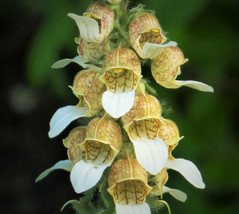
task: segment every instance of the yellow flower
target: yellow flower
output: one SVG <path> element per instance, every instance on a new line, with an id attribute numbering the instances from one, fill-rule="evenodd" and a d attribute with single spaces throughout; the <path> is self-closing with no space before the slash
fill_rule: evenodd
<path id="1" fill-rule="evenodd" d="M 141 15 L 133 20 L 130 24 L 129 29 L 129 35 L 130 41 L 133 47 L 142 59 L 143 58 L 154 58 L 160 54 L 165 47 L 170 46 L 175 46 L 178 44 L 175 42 L 170 42 L 167 44 L 162 44 L 167 40 L 166 37 L 162 34 L 162 30 L 160 25 L 156 17 L 152 14 L 147 14 L 147 13 Z"/>
<path id="2" fill-rule="evenodd" d="M 200 82 L 191 80 L 185 81 L 176 80 L 177 76 L 181 74 L 180 66 L 189 60 L 185 59 L 182 51 L 177 47 L 170 46 L 172 47 L 165 47 L 161 54 L 157 56 L 151 64 L 151 71 L 153 76 L 157 83 L 167 88 L 178 88 L 182 86 L 186 86 L 199 90 L 207 92 L 213 92 L 213 88 L 210 86 Z"/>
<path id="3" fill-rule="evenodd" d="M 116 205 L 116 214 L 130 213 L 139 214 L 150 214 L 150 208 L 147 203 L 145 203 L 146 196 L 152 188 L 147 184 L 148 180 L 148 176 L 146 170 L 139 164 L 137 160 L 129 158 L 125 159 L 121 159 L 116 161 L 111 168 L 108 177 L 108 182 L 109 186 L 108 191 L 113 197 L 114 201 Z"/>
<path id="4" fill-rule="evenodd" d="M 89 5 L 89 6 L 86 12 L 81 16 L 71 13 L 68 14 L 69 17 L 75 20 L 76 23 L 80 33 L 80 37 L 85 41 L 88 42 L 101 43 L 111 32 L 113 28 L 114 24 L 114 14 L 113 10 L 111 10 L 109 6 L 108 7 L 105 3 L 98 1 L 96 1 Z"/>
<path id="5" fill-rule="evenodd" d="M 105 83 L 107 87 L 107 91 L 103 93 L 102 101 L 102 105 L 106 112 L 115 118 L 119 118 L 130 110 L 133 105 L 134 101 L 135 94 L 135 90 L 141 77 L 141 67 L 140 62 L 136 54 L 132 50 L 125 48 L 118 47 L 118 48 L 111 51 L 105 56 L 104 61 L 104 73 L 101 77 L 101 80 Z"/>
<path id="6" fill-rule="evenodd" d="M 81 160 L 74 165 L 71 171 L 70 177 L 73 186 L 76 192 L 79 193 L 83 192 L 95 186 L 100 179 L 104 171 L 107 167 L 111 165 L 114 159 L 120 150 L 122 143 L 122 135 L 120 126 L 111 118 L 106 114 L 103 118 L 96 118 L 91 121 L 88 126 L 87 129 L 86 137 L 80 147 L 85 151 L 85 160 Z"/>
<path id="7" fill-rule="evenodd" d="M 166 145 L 162 139 L 158 135 L 158 131 L 163 124 L 161 117 L 161 106 L 156 98 L 146 93 L 143 88 L 141 83 L 137 90 L 134 104 L 130 111 L 122 117 L 122 121 L 125 129 L 130 139 L 134 146 L 136 157 L 139 163 L 149 172 L 154 175 L 160 172 L 164 167 L 168 159 L 168 149 Z"/>
<path id="8" fill-rule="evenodd" d="M 76 76 L 74 80 L 72 89 L 74 94 L 76 95 L 80 102 L 75 106 L 69 105 L 58 109 L 51 118 L 50 125 L 49 137 L 52 138 L 56 136 L 62 132 L 72 121 L 77 119 L 81 117 L 89 117 L 93 116 L 101 110 L 101 99 L 102 95 L 105 90 L 105 86 L 99 79 L 100 74 L 97 70 L 91 69 L 93 70 L 86 70 L 79 72 Z"/>

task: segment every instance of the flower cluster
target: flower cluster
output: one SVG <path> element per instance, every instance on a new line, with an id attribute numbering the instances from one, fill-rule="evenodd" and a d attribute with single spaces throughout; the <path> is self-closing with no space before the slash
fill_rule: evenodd
<path id="1" fill-rule="evenodd" d="M 77 63 L 82 69 L 75 77 L 71 88 L 78 101 L 78 105 L 68 105 L 57 110 L 50 121 L 49 137 L 53 138 L 60 134 L 71 122 L 82 117 L 88 117 L 88 123 L 81 122 L 81 126 L 76 126 L 62 142 L 67 149 L 68 159 L 59 162 L 39 175 L 37 181 L 42 179 L 55 169 L 63 169 L 70 172 L 70 180 L 76 193 L 83 193 L 94 187 L 108 186 L 108 194 L 112 196 L 117 214 L 124 213 L 147 214 L 151 213 L 151 202 L 147 199 L 152 198 L 156 201 L 165 193 L 169 193 L 177 199 L 184 202 L 187 197 L 182 191 L 165 186 L 168 179 L 168 170 L 172 169 L 177 171 L 185 177 L 195 187 L 203 189 L 205 185 L 198 169 L 191 161 L 180 158 L 173 158 L 172 152 L 178 144 L 181 139 L 177 125 L 171 120 L 163 117 L 161 106 L 157 98 L 152 95 L 146 90 L 149 86 L 143 79 L 141 67 L 142 63 L 147 62 L 151 63 L 151 69 L 152 75 L 157 83 L 164 87 L 173 89 L 186 86 L 203 91 L 213 92 L 212 87 L 200 82 L 190 80 L 186 81 L 175 80 L 180 73 L 180 66 L 188 61 L 178 47 L 176 42 L 170 41 L 166 44 L 166 38 L 156 17 L 153 12 L 144 10 L 142 5 L 127 11 L 127 1 L 123 0 L 94 1 L 82 16 L 71 13 L 67 15 L 74 20 L 79 30 L 79 36 L 76 40 L 78 45 L 77 49 L 78 55 L 72 59 L 62 59 L 53 64 L 52 68 L 61 68 L 72 62 Z M 101 210 L 106 208 L 102 205 Z M 105 185 L 104 180 L 108 180 Z"/>

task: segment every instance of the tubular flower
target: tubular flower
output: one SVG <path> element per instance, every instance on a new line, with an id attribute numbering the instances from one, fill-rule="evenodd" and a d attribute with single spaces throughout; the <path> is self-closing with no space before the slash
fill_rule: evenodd
<path id="1" fill-rule="evenodd" d="M 158 136 L 160 136 L 164 141 L 168 147 L 169 157 L 167 162 L 165 166 L 166 168 L 175 170 L 177 171 L 184 176 L 186 180 L 187 180 L 193 185 L 198 188 L 202 188 L 201 189 L 205 188 L 205 184 L 204 183 L 200 172 L 196 166 L 191 161 L 180 158 L 181 159 L 175 159 L 172 155 L 171 153 L 177 145 L 180 139 L 179 132 L 177 125 L 172 121 L 167 119 L 163 119 L 165 125 L 161 127 L 158 131 Z"/>
<path id="2" fill-rule="evenodd" d="M 58 162 L 54 165 L 40 174 L 37 178 L 36 181 L 37 182 L 41 180 L 47 176 L 47 175 L 53 171 L 58 169 L 62 169 L 68 171 L 70 171 L 76 162 L 83 158 L 83 151 L 80 146 L 81 143 L 83 142 L 86 135 L 86 127 L 81 126 L 77 126 L 79 127 L 76 127 L 72 130 L 71 131 L 66 139 L 63 140 L 63 143 L 66 148 L 68 148 L 67 152 L 68 158 L 67 160 L 62 160 Z"/>
<path id="3" fill-rule="evenodd" d="M 170 46 L 172 47 L 166 47 L 161 54 L 157 56 L 151 64 L 151 71 L 153 76 L 157 83 L 167 88 L 178 88 L 182 86 L 186 86 L 202 91 L 209 92 L 213 92 L 213 88 L 210 86 L 200 82 L 191 80 L 185 81 L 176 80 L 177 76 L 181 74 L 180 66 L 187 62 L 189 60 L 184 58 L 183 52 L 177 47 L 176 47 Z"/>
<path id="4" fill-rule="evenodd" d="M 122 117 L 122 121 L 125 129 L 130 139 L 134 146 L 136 157 L 139 163 L 149 172 L 154 175 L 160 172 L 164 167 L 167 161 L 168 157 L 168 150 L 166 145 L 162 139 L 158 135 L 158 131 L 162 125 L 161 114 L 161 108 L 159 103 L 157 99 L 143 91 L 138 90 L 133 107 L 127 114 Z"/>
<path id="5" fill-rule="evenodd" d="M 155 184 L 150 192 L 151 195 L 160 196 L 164 194 L 164 193 L 168 193 L 178 200 L 182 202 L 185 202 L 187 198 L 187 195 L 183 192 L 179 190 L 175 189 L 171 189 L 171 188 L 165 186 L 166 183 L 168 179 L 168 176 L 167 169 L 165 168 L 162 170 L 157 175 L 156 174 L 152 180 Z"/>
<path id="6" fill-rule="evenodd" d="M 70 63 L 72 63 L 72 62 L 77 64 L 84 68 L 92 68 L 97 67 L 88 63 L 90 62 L 94 62 L 94 61 L 99 59 L 104 55 L 109 52 L 110 48 L 109 41 L 106 39 L 104 40 L 100 43 L 96 43 L 88 42 L 84 40 L 81 38 L 80 37 L 77 41 L 78 46 L 77 51 L 79 55 L 79 56 L 74 57 L 73 59 L 67 58 L 59 60 L 52 65 L 52 68 L 56 69 L 57 68 L 62 68 L 66 66 Z"/>
<path id="7" fill-rule="evenodd" d="M 114 201 L 116 205 L 116 214 L 134 213 L 135 214 L 150 214 L 150 208 L 147 203 L 145 203 L 146 196 L 152 188 L 147 184 L 148 180 L 148 176 L 146 170 L 139 164 L 137 160 L 133 159 L 120 159 L 114 163 L 110 170 L 108 177 L 108 182 L 109 186 L 108 191 L 113 197 Z"/>
<path id="8" fill-rule="evenodd" d="M 136 54 L 132 50 L 125 48 L 118 47 L 118 48 L 111 51 L 105 56 L 104 61 L 104 69 L 105 73 L 101 76 L 101 80 L 105 83 L 107 87 L 107 91 L 103 93 L 102 101 L 102 105 L 106 112 L 115 118 L 119 118 L 130 110 L 133 105 L 134 101 L 135 94 L 135 90 L 141 77 L 141 67 L 140 62 Z"/>
<path id="9" fill-rule="evenodd" d="M 74 80 L 72 89 L 74 94 L 79 98 L 79 103 L 75 106 L 69 105 L 58 109 L 51 118 L 50 125 L 49 137 L 52 138 L 56 136 L 62 132 L 72 121 L 77 119 L 81 117 L 89 117 L 93 116 L 101 110 L 101 98 L 105 88 L 104 84 L 99 80 L 100 73 L 96 70 L 86 70 L 79 72 L 76 76 Z"/>
<path id="10" fill-rule="evenodd" d="M 87 42 L 100 43 L 110 34 L 113 28 L 114 24 L 114 12 L 105 3 L 98 1 L 96 1 L 89 5 L 89 6 L 86 12 L 81 16 L 71 13 L 68 14 L 69 17 L 75 20 L 76 23 L 80 33 L 80 37 L 85 41 Z"/>
<path id="11" fill-rule="evenodd" d="M 175 46 L 178 44 L 175 42 L 170 42 L 167 44 L 162 44 L 167 40 L 166 37 L 162 34 L 162 30 L 159 23 L 157 19 L 153 14 L 149 14 L 145 13 L 136 18 L 130 23 L 129 30 L 129 35 L 130 41 L 133 47 L 142 59 L 143 58 L 154 58 L 160 54 L 165 47 L 170 46 Z"/>
<path id="12" fill-rule="evenodd" d="M 97 184 L 106 168 L 111 165 L 114 159 L 120 150 L 122 143 L 122 135 L 120 126 L 111 118 L 106 114 L 103 118 L 96 118 L 91 121 L 88 126 L 85 141 L 80 145 L 85 152 L 85 160 L 81 160 L 75 164 L 71 171 L 71 175 L 70 176 L 72 184 L 76 192 L 79 193 L 83 192 L 89 189 Z"/>
<path id="13" fill-rule="evenodd" d="M 83 151 L 80 145 L 84 140 L 86 136 L 87 127 L 79 126 L 72 129 L 67 138 L 63 139 L 63 143 L 66 148 L 68 149 L 67 151 L 68 159 L 71 161 L 72 165 L 72 166 L 80 160 L 83 159 Z"/>

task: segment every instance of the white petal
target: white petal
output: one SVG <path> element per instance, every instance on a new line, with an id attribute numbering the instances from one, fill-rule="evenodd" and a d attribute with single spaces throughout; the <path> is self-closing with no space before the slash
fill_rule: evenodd
<path id="1" fill-rule="evenodd" d="M 176 83 L 179 87 L 184 86 L 190 87 L 201 91 L 208 92 L 214 92 L 214 89 L 210 86 L 201 82 L 189 80 L 185 81 L 176 80 L 175 83 L 176 81 Z"/>
<path id="2" fill-rule="evenodd" d="M 82 160 L 75 164 L 71 171 L 70 177 L 72 185 L 76 193 L 81 193 L 91 188 L 97 184 L 101 177 L 104 171 L 110 164 L 101 164 L 96 167 L 92 162 L 86 162 Z"/>
<path id="3" fill-rule="evenodd" d="M 204 183 L 200 172 L 196 166 L 195 165 L 195 164 L 190 161 L 183 159 L 175 159 L 173 160 L 168 160 L 166 166 L 167 168 L 172 169 L 177 171 L 181 174 L 193 185 L 198 188 L 203 189 L 205 188 L 205 184 Z"/>
<path id="4" fill-rule="evenodd" d="M 87 65 L 82 62 L 82 58 L 81 56 L 77 56 L 72 59 L 66 58 L 58 61 L 54 63 L 51 67 L 55 69 L 60 68 L 62 68 L 66 66 L 70 63 L 72 62 L 76 63 L 81 66 L 84 67 Z"/>
<path id="5" fill-rule="evenodd" d="M 141 139 L 131 140 L 134 146 L 136 157 L 138 161 L 144 169 L 154 175 L 158 174 L 165 166 L 166 163 L 168 159 L 168 150 L 166 145 L 163 141 L 163 140 L 159 138 L 154 140 L 150 140 L 146 139 L 144 141 L 141 137 Z"/>
<path id="6" fill-rule="evenodd" d="M 187 195 L 183 192 L 179 190 L 175 189 L 172 189 L 168 187 L 164 186 L 163 187 L 163 193 L 168 193 L 174 197 L 176 199 L 182 202 L 185 202 L 187 199 Z"/>
<path id="7" fill-rule="evenodd" d="M 76 119 L 84 116 L 88 113 L 89 109 L 86 107 L 81 107 L 73 106 L 69 105 L 58 109 L 54 114 L 51 119 L 50 124 L 50 129 L 48 134 L 50 138 L 52 138 L 56 136 L 62 132 L 70 123 Z"/>
<path id="8" fill-rule="evenodd" d="M 75 14 L 71 13 L 69 13 L 68 16 L 73 19 L 74 19 L 78 27 L 80 34 L 81 38 L 88 42 L 100 42 L 98 41 L 99 31 L 99 25 L 97 21 L 92 18 L 91 18 L 84 16 L 79 16 Z"/>
<path id="9" fill-rule="evenodd" d="M 161 44 L 157 44 L 146 42 L 144 46 L 143 47 L 142 52 L 143 58 L 148 58 L 152 59 L 160 55 L 164 48 L 167 47 L 173 46 L 177 46 L 177 43 L 173 41 L 168 42 L 170 43 L 159 45 Z"/>
<path id="10" fill-rule="evenodd" d="M 121 93 L 113 93 L 109 91 L 105 91 L 103 94 L 102 99 L 102 105 L 106 112 L 111 116 L 115 118 L 118 118 L 129 112 L 132 107 L 134 103 L 135 94 L 135 90 L 133 90 L 133 91 Z"/>
<path id="11" fill-rule="evenodd" d="M 151 211 L 149 205 L 146 203 L 141 204 L 137 205 L 125 205 L 117 204 L 116 202 L 116 214 L 151 214 Z"/>
<path id="12" fill-rule="evenodd" d="M 68 171 L 70 170 L 71 165 L 71 161 L 69 160 L 63 160 L 58 162 L 50 168 L 41 173 L 36 179 L 35 182 L 37 182 L 41 180 L 46 177 L 49 173 L 57 169 L 62 169 Z"/>

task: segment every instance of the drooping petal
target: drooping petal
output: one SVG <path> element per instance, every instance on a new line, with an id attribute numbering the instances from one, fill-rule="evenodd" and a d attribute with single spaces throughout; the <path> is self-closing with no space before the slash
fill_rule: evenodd
<path id="1" fill-rule="evenodd" d="M 144 58 L 148 58 L 152 59 L 160 55 L 165 47 L 176 46 L 177 46 L 177 43 L 173 41 L 168 42 L 170 43 L 164 44 L 158 44 L 146 42 L 144 46 L 143 45 L 142 54 Z"/>
<path id="2" fill-rule="evenodd" d="M 60 134 L 70 123 L 76 119 L 84 116 L 88 113 L 89 109 L 90 108 L 84 107 L 79 107 L 70 105 L 58 109 L 54 114 L 51 119 L 50 124 L 50 129 L 48 134 L 50 138 L 52 138 Z"/>
<path id="3" fill-rule="evenodd" d="M 37 182 L 41 180 L 47 176 L 47 175 L 53 171 L 58 169 L 62 169 L 68 171 L 70 170 L 71 165 L 71 161 L 69 160 L 64 160 L 57 162 L 57 163 L 48 169 L 43 172 L 36 178 L 35 182 Z"/>
<path id="4" fill-rule="evenodd" d="M 174 197 L 176 199 L 182 202 L 185 202 L 187 199 L 187 195 L 183 192 L 179 190 L 175 189 L 172 189 L 168 187 L 164 186 L 163 187 L 163 193 L 168 193 Z"/>
<path id="5" fill-rule="evenodd" d="M 131 91 L 122 93 L 113 93 L 109 91 L 104 92 L 103 96 L 102 97 L 102 105 L 106 112 L 110 115 L 115 118 L 118 118 L 129 112 L 132 107 L 134 103 L 135 94 L 135 90 Z"/>
<path id="6" fill-rule="evenodd" d="M 196 166 L 195 165 L 195 164 L 190 161 L 183 159 L 176 159 L 172 160 L 168 160 L 166 164 L 166 167 L 177 171 L 181 174 L 193 185 L 198 188 L 203 189 L 205 188 L 205 184 L 204 183 L 200 172 Z"/>
<path id="7" fill-rule="evenodd" d="M 201 91 L 208 92 L 214 92 L 214 89 L 210 86 L 201 82 L 197 81 L 188 80 L 186 81 L 175 80 L 175 84 L 179 87 L 184 86 L 190 87 Z"/>
<path id="8" fill-rule="evenodd" d="M 83 67 L 86 67 L 86 64 L 83 63 L 82 58 L 81 56 L 77 56 L 72 59 L 67 58 L 63 59 L 60 60 L 54 63 L 51 67 L 55 69 L 60 68 L 62 68 L 66 66 L 70 63 L 73 62 Z"/>
<path id="9" fill-rule="evenodd" d="M 73 19 L 74 19 L 78 27 L 80 33 L 80 37 L 86 41 L 89 42 L 95 42 L 99 41 L 97 39 L 99 35 L 99 25 L 97 21 L 95 19 L 84 16 L 79 16 L 75 14 L 71 13 L 69 13 L 68 16 Z"/>
<path id="10" fill-rule="evenodd" d="M 150 214 L 151 212 L 149 205 L 146 203 L 135 205 L 123 205 L 116 203 L 116 214 Z"/>
<path id="11" fill-rule="evenodd" d="M 133 143 L 136 156 L 137 159 L 143 168 L 149 172 L 154 175 L 158 174 L 165 166 L 166 163 L 168 159 L 168 150 L 166 145 L 161 138 L 153 140 L 138 138 L 139 139 L 133 140 L 131 138 L 132 143 Z"/>
<path id="12" fill-rule="evenodd" d="M 81 160 L 75 164 L 71 171 L 70 177 L 72 185 L 76 193 L 81 193 L 91 188 L 97 184 L 101 177 L 104 171 L 110 164 L 111 163 L 105 164 L 101 164 L 97 166 L 91 162 L 86 162 L 83 160 Z"/>

